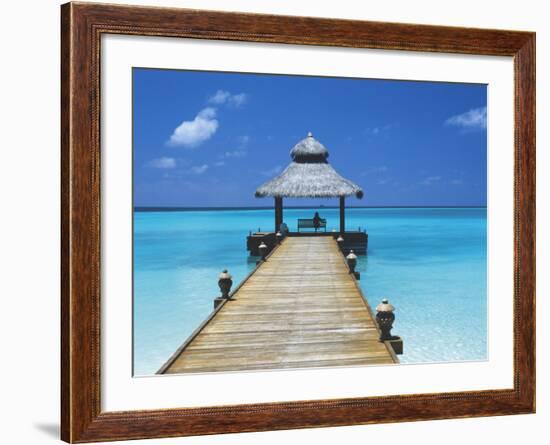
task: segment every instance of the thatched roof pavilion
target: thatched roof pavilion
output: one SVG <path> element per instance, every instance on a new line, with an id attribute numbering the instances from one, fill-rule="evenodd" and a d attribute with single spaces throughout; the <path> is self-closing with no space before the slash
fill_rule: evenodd
<path id="1" fill-rule="evenodd" d="M 363 190 L 351 181 L 340 176 L 328 162 L 329 153 L 327 149 L 309 133 L 307 137 L 296 144 L 290 152 L 292 161 L 281 174 L 261 185 L 256 191 L 256 197 L 265 197 L 270 196 L 275 198 L 275 228 L 277 232 L 283 219 L 282 202 L 282 197 L 297 198 L 325 198 L 338 197 L 340 201 L 340 233 L 345 232 L 345 220 L 344 209 L 346 196 L 355 196 L 359 199 L 363 197 Z"/>

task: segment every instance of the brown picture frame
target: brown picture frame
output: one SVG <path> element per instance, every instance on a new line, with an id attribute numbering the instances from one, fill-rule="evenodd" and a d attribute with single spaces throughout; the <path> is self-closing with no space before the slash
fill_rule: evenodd
<path id="1" fill-rule="evenodd" d="M 533 413 L 535 409 L 535 34 L 530 32 L 478 29 L 282 16 L 82 3 L 68 3 L 61 6 L 61 167 L 62 233 L 61 256 L 61 438 L 69 443 L 302 428 L 434 419 Z M 101 303 L 100 288 L 100 75 L 101 35 L 105 33 L 240 41 L 506 56 L 513 56 L 515 73 L 514 308 L 514 389 L 356 398 L 124 412 L 102 412 L 100 401 L 100 307 Z"/>

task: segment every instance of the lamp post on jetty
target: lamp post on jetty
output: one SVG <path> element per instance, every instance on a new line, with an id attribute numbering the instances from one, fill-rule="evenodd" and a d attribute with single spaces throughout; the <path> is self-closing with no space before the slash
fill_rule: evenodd
<path id="1" fill-rule="evenodd" d="M 343 247 L 344 239 L 341 235 L 336 239 L 337 243 L 337 244 L 341 252 L 343 253 Z"/>
<path id="2" fill-rule="evenodd" d="M 215 298 L 214 303 L 214 309 L 216 309 L 223 301 L 231 299 L 229 295 L 231 287 L 233 283 L 231 274 L 229 274 L 227 269 L 224 269 L 218 278 L 218 285 L 222 294 L 220 297 Z"/>
<path id="3" fill-rule="evenodd" d="M 355 270 L 357 263 L 357 256 L 355 255 L 353 250 L 350 250 L 349 254 L 346 256 L 346 260 L 349 268 L 350 274 L 353 274 L 356 279 L 360 279 L 360 275 L 358 271 L 357 273 Z"/>
<path id="4" fill-rule="evenodd" d="M 389 342 L 395 353 L 399 355 L 403 353 L 403 341 L 401 337 L 392 335 L 391 332 L 395 318 L 395 307 L 389 303 L 388 299 L 383 299 L 380 304 L 376 308 L 376 320 L 380 330 L 379 342 Z"/>
<path id="5" fill-rule="evenodd" d="M 380 341 L 386 341 L 392 339 L 391 331 L 395 318 L 394 311 L 395 309 L 393 305 L 391 305 L 387 299 L 383 299 L 380 304 L 376 308 L 377 313 L 376 317 L 380 330 Z"/>
<path id="6" fill-rule="evenodd" d="M 266 257 L 268 248 L 266 244 L 262 241 L 258 248 L 259 253 L 261 257 L 261 261 L 266 261 Z"/>
<path id="7" fill-rule="evenodd" d="M 282 173 L 257 188 L 255 197 L 273 197 L 275 208 L 275 232 L 278 232 L 283 221 L 283 198 L 339 198 L 339 230 L 342 235 L 345 231 L 345 198 L 349 196 L 355 196 L 360 199 L 363 197 L 363 190 L 351 181 L 339 175 L 327 161 L 329 153 L 325 146 L 315 139 L 310 131 L 307 137 L 296 144 L 290 152 L 292 161 Z"/>

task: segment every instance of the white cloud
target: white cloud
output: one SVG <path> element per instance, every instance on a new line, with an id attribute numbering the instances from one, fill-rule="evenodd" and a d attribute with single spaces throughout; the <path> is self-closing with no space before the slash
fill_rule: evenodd
<path id="1" fill-rule="evenodd" d="M 217 105 L 223 104 L 231 97 L 231 93 L 227 91 L 222 90 L 218 90 L 215 94 L 208 99 L 208 103 L 219 104 Z"/>
<path id="2" fill-rule="evenodd" d="M 204 173 L 208 170 L 209 166 L 207 164 L 203 164 L 203 165 L 191 167 L 191 172 L 195 174 L 200 175 Z"/>
<path id="3" fill-rule="evenodd" d="M 450 181 L 450 183 L 453 185 L 462 185 L 463 183 L 464 182 L 460 179 L 455 179 Z"/>
<path id="4" fill-rule="evenodd" d="M 246 135 L 242 135 L 244 136 L 239 136 L 238 139 L 240 146 L 242 147 L 247 146 L 250 140 L 250 136 Z"/>
<path id="5" fill-rule="evenodd" d="M 225 161 L 221 160 L 223 161 L 219 161 L 214 164 L 215 166 L 220 167 L 225 165 Z"/>
<path id="6" fill-rule="evenodd" d="M 248 97 L 245 93 L 233 94 L 228 91 L 222 90 L 218 90 L 215 94 L 208 99 L 208 103 L 219 105 L 225 104 L 239 108 L 238 107 L 242 106 L 246 101 Z"/>
<path id="7" fill-rule="evenodd" d="M 241 158 L 246 156 L 247 152 L 246 148 L 250 140 L 250 136 L 246 135 L 245 135 L 237 137 L 238 143 L 238 149 L 231 151 L 226 151 L 223 155 L 224 158 Z"/>
<path id="8" fill-rule="evenodd" d="M 244 93 L 239 93 L 241 94 L 237 94 L 230 97 L 229 102 L 236 107 L 239 107 L 245 103 L 247 99 L 247 95 Z"/>
<path id="9" fill-rule="evenodd" d="M 148 164 L 150 167 L 162 169 L 171 169 L 176 167 L 176 161 L 174 158 L 168 157 L 163 157 L 151 160 Z"/>
<path id="10" fill-rule="evenodd" d="M 389 171 L 389 169 L 387 166 L 383 165 L 383 166 L 369 168 L 368 170 L 362 172 L 361 175 L 363 176 L 370 175 L 374 175 L 378 176 Z"/>
<path id="11" fill-rule="evenodd" d="M 228 151 L 224 153 L 224 156 L 227 158 L 240 158 L 246 156 L 247 152 L 244 150 L 235 150 L 233 151 Z"/>
<path id="12" fill-rule="evenodd" d="M 261 172 L 262 175 L 270 177 L 279 174 L 282 170 L 282 168 L 279 164 L 271 169 L 264 171 Z"/>
<path id="13" fill-rule="evenodd" d="M 215 119 L 216 115 L 216 108 L 208 107 L 200 111 L 192 121 L 184 121 L 175 129 L 168 142 L 168 145 L 177 146 L 196 147 L 214 135 L 218 127 L 218 121 Z"/>
<path id="14" fill-rule="evenodd" d="M 451 117 L 446 120 L 446 125 L 450 125 L 460 127 L 464 129 L 485 129 L 487 126 L 487 107 L 479 107 L 481 108 L 472 109 L 466 112 Z"/>
<path id="15" fill-rule="evenodd" d="M 398 124 L 389 123 L 391 124 L 386 124 L 382 126 L 370 127 L 366 128 L 365 132 L 369 135 L 377 136 L 382 134 L 387 135 L 390 130 Z"/>
<path id="16" fill-rule="evenodd" d="M 443 178 L 440 176 L 430 176 L 426 178 L 422 181 L 423 186 L 424 185 L 431 185 L 436 182 L 440 181 Z"/>

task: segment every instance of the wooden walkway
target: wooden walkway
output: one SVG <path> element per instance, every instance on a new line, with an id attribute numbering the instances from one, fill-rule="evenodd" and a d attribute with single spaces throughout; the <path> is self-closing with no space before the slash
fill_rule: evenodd
<path id="1" fill-rule="evenodd" d="M 353 277 L 349 274 L 345 261 L 332 237 L 287 237 L 265 262 L 255 271 L 233 295 L 233 300 L 227 301 L 179 349 L 157 373 L 180 373 L 293 368 L 382 364 L 394 363 L 398 361 L 391 347 L 378 341 L 378 331 L 370 309 Z"/>

